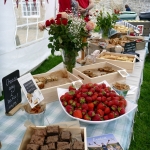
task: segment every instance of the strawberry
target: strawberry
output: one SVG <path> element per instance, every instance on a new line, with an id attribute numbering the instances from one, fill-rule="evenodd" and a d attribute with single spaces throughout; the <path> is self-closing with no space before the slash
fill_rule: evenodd
<path id="1" fill-rule="evenodd" d="M 86 100 L 88 103 L 92 102 L 92 99 L 89 95 L 88 97 L 87 95 Z"/>
<path id="2" fill-rule="evenodd" d="M 73 101 L 71 105 L 74 107 L 76 107 L 77 102 L 75 101 Z"/>
<path id="3" fill-rule="evenodd" d="M 93 111 L 88 111 L 88 115 L 91 117 L 95 116 L 95 112 Z"/>
<path id="4" fill-rule="evenodd" d="M 119 114 L 121 115 L 125 114 L 125 108 L 122 107 L 123 108 L 119 107 L 121 108 L 118 108 Z"/>
<path id="5" fill-rule="evenodd" d="M 61 102 L 65 100 L 65 95 L 62 95 L 60 98 L 60 100 Z"/>
<path id="6" fill-rule="evenodd" d="M 110 109 L 109 107 L 106 107 L 104 111 L 104 114 L 109 114 L 111 110 Z"/>
<path id="7" fill-rule="evenodd" d="M 80 97 L 79 100 L 79 101 L 81 104 L 85 103 L 85 98 L 84 97 Z"/>
<path id="8" fill-rule="evenodd" d="M 85 120 L 91 120 L 91 117 L 87 114 L 85 114 L 83 118 Z"/>
<path id="9" fill-rule="evenodd" d="M 106 107 L 103 103 L 99 103 L 97 107 L 97 111 L 98 109 L 105 110 L 105 106 Z"/>
<path id="10" fill-rule="evenodd" d="M 109 120 L 109 119 L 108 115 L 106 115 L 102 118 L 104 118 L 104 120 Z"/>
<path id="11" fill-rule="evenodd" d="M 85 104 L 82 104 L 81 108 L 87 110 L 88 110 L 88 104 L 84 103 Z"/>
<path id="12" fill-rule="evenodd" d="M 94 102 L 97 98 L 97 95 L 96 94 L 94 95 L 93 93 L 92 98 L 92 99 Z"/>
<path id="13" fill-rule="evenodd" d="M 82 119 L 82 115 L 83 117 L 81 110 L 78 109 L 73 111 L 73 115 L 74 117 Z"/>
<path id="14" fill-rule="evenodd" d="M 111 112 L 108 114 L 108 118 L 111 119 L 115 118 L 115 116 L 113 112 Z"/>
<path id="15" fill-rule="evenodd" d="M 84 93 L 88 92 L 88 89 L 87 88 L 83 88 L 80 90 Z"/>
<path id="16" fill-rule="evenodd" d="M 66 101 L 68 101 L 74 97 L 71 95 L 67 92 L 66 91 L 65 96 Z"/>
<path id="17" fill-rule="evenodd" d="M 104 96 L 102 96 L 101 99 L 102 102 L 106 101 L 106 97 Z"/>
<path id="18" fill-rule="evenodd" d="M 116 109 L 117 111 L 117 106 L 116 105 L 112 105 L 111 108 L 111 109 L 115 111 Z"/>
<path id="19" fill-rule="evenodd" d="M 113 101 L 109 101 L 108 104 L 109 108 L 110 107 L 114 104 Z"/>
<path id="20" fill-rule="evenodd" d="M 107 88 L 106 87 L 106 84 L 104 83 L 101 84 L 103 89 Z"/>
<path id="21" fill-rule="evenodd" d="M 118 117 L 119 116 L 119 112 L 117 110 L 115 111 L 114 112 L 115 117 Z"/>
<path id="22" fill-rule="evenodd" d="M 97 97 L 97 99 L 96 100 L 100 102 L 101 102 L 101 97 Z"/>
<path id="23" fill-rule="evenodd" d="M 87 93 L 81 93 L 81 96 L 85 98 L 88 96 Z"/>
<path id="24" fill-rule="evenodd" d="M 69 105 L 72 105 L 73 101 L 71 98 L 68 102 Z"/>
<path id="25" fill-rule="evenodd" d="M 84 116 L 87 112 L 87 110 L 86 109 L 82 109 L 81 111 Z"/>
<path id="26" fill-rule="evenodd" d="M 62 101 L 62 105 L 65 106 L 67 106 L 67 102 L 66 101 Z"/>
<path id="27" fill-rule="evenodd" d="M 71 105 L 67 105 L 65 108 L 68 113 L 72 115 L 73 111 L 73 107 Z"/>
<path id="28" fill-rule="evenodd" d="M 101 119 L 99 114 L 95 114 L 92 118 L 92 121 L 100 121 Z"/>
<path id="29" fill-rule="evenodd" d="M 90 89 L 91 88 L 95 85 L 92 83 L 87 83 L 86 86 L 86 88 Z"/>
<path id="30" fill-rule="evenodd" d="M 68 89 L 70 90 L 68 91 L 75 90 L 77 89 L 72 85 L 70 85 Z"/>
<path id="31" fill-rule="evenodd" d="M 93 92 L 92 91 L 88 91 L 87 94 L 88 96 L 92 96 L 93 94 Z"/>
<path id="32" fill-rule="evenodd" d="M 89 112 L 90 110 L 94 110 L 94 104 L 92 103 L 88 103 L 88 108 Z"/>
<path id="33" fill-rule="evenodd" d="M 99 109 L 95 112 L 98 112 L 96 113 L 100 115 L 100 117 L 102 117 L 104 116 L 104 111 L 100 109 Z"/>

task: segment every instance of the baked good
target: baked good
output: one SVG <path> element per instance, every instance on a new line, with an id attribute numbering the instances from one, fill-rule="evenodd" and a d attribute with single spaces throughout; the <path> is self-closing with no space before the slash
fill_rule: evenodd
<path id="1" fill-rule="evenodd" d="M 53 126 L 47 126 L 46 131 L 47 129 L 47 133 L 49 136 L 54 135 L 58 135 L 59 133 L 59 126 L 55 125 Z"/>
<path id="2" fill-rule="evenodd" d="M 57 142 L 57 150 L 70 150 L 71 148 L 70 143 L 66 142 Z"/>
<path id="3" fill-rule="evenodd" d="M 58 135 L 53 135 L 55 136 L 48 136 L 46 140 L 47 145 L 49 143 L 55 142 L 58 142 L 59 138 Z"/>
<path id="4" fill-rule="evenodd" d="M 45 127 L 44 129 L 35 129 L 34 134 L 34 135 L 41 136 L 46 136 L 47 135 Z"/>
<path id="5" fill-rule="evenodd" d="M 42 82 L 38 82 L 37 84 L 40 89 L 43 89 L 44 87 L 44 83 Z"/>
<path id="6" fill-rule="evenodd" d="M 39 147 L 41 146 L 34 144 L 27 144 L 26 150 L 39 150 Z"/>
<path id="7" fill-rule="evenodd" d="M 41 146 L 41 149 L 39 150 L 56 150 L 56 146 L 55 143 L 48 143 L 50 144 Z"/>
<path id="8" fill-rule="evenodd" d="M 84 142 L 80 141 L 76 141 L 73 143 L 72 150 L 84 150 Z"/>
<path id="9" fill-rule="evenodd" d="M 68 131 L 62 131 L 60 135 L 61 142 L 62 141 L 70 142 L 71 140 L 71 133 Z"/>
<path id="10" fill-rule="evenodd" d="M 45 145 L 41 146 L 40 150 L 50 150 L 48 146 L 49 145 Z"/>
<path id="11" fill-rule="evenodd" d="M 44 143 L 45 137 L 42 136 L 32 135 L 30 142 L 30 144 L 34 144 L 42 146 Z"/>

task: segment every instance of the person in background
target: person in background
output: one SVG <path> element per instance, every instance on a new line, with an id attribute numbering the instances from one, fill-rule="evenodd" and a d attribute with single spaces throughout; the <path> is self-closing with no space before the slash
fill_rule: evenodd
<path id="1" fill-rule="evenodd" d="M 127 11 L 131 11 L 130 7 L 126 4 L 125 6 L 126 10 Z"/>
<path id="2" fill-rule="evenodd" d="M 78 11 L 78 2 L 75 0 L 58 0 L 59 6 L 59 12 L 65 12 L 69 13 L 72 12 L 76 15 Z"/>
<path id="3" fill-rule="evenodd" d="M 82 14 L 80 15 L 88 16 L 89 14 L 89 10 L 93 8 L 94 6 L 94 0 L 76 0 L 78 3 L 78 11 Z"/>

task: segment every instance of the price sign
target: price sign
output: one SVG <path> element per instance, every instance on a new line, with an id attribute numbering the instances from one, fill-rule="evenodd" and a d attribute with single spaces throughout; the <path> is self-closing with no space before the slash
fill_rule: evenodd
<path id="1" fill-rule="evenodd" d="M 136 42 L 135 41 L 133 42 L 125 43 L 124 50 L 124 52 L 135 52 L 136 50 Z"/>
<path id="2" fill-rule="evenodd" d="M 17 70 L 12 73 L 6 76 L 2 79 L 3 88 L 4 96 L 5 108 L 7 114 L 10 111 L 16 106 L 20 103 L 21 103 L 22 99 L 21 92 L 21 88 L 17 79 L 20 77 L 19 70 Z"/>

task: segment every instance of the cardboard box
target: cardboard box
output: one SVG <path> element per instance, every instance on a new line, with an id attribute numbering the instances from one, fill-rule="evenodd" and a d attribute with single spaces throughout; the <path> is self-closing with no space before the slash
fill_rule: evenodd
<path id="1" fill-rule="evenodd" d="M 76 138 L 77 138 L 76 135 L 77 137 L 77 133 L 81 134 L 82 141 L 84 142 L 84 145 L 85 149 L 83 150 L 87 150 L 87 139 L 86 128 L 84 127 L 78 127 L 74 128 L 76 127 L 72 128 L 73 127 L 69 128 L 71 127 L 67 128 L 69 127 L 66 128 L 60 127 L 60 131 L 66 130 L 70 131 L 73 137 Z M 33 133 L 34 133 L 34 129 L 42 129 L 47 127 L 45 126 L 40 126 L 32 127 L 34 126 L 31 126 L 27 127 L 27 128 L 23 138 L 19 148 L 18 150 L 26 150 L 26 146 L 29 142 Z"/>
<path id="2" fill-rule="evenodd" d="M 81 79 L 84 84 L 91 82 L 93 83 L 97 83 L 102 81 L 105 80 L 110 84 L 116 81 L 119 81 L 126 80 L 126 78 L 121 76 L 117 71 L 118 70 L 123 70 L 122 68 L 115 65 L 111 63 L 107 62 L 100 62 L 102 63 L 97 63 L 90 65 L 83 66 L 81 67 L 73 68 L 73 74 L 79 78 Z M 102 68 L 103 67 L 110 67 L 114 70 L 116 71 L 108 74 L 102 75 L 100 75 L 100 71 L 98 71 L 98 68 Z M 83 71 L 91 69 L 94 73 L 98 75 L 99 76 L 93 77 L 92 78 L 83 73 Z"/>
<path id="3" fill-rule="evenodd" d="M 118 66 L 122 68 L 127 69 L 125 70 L 129 73 L 132 73 L 133 72 L 136 59 L 136 55 L 124 54 L 118 53 L 106 52 L 102 52 L 96 59 L 97 64 L 98 62 L 102 62 L 106 61 Z M 103 56 L 106 55 L 110 55 L 119 56 L 117 57 L 121 56 L 125 57 L 126 56 L 132 58 L 133 58 L 133 62 L 124 61 L 109 59 L 101 58 L 99 57 Z"/>
<path id="4" fill-rule="evenodd" d="M 72 82 L 75 81 L 79 81 L 79 78 L 78 78 L 74 75 L 71 73 L 67 71 L 61 70 L 57 70 L 59 71 L 50 72 L 41 74 L 33 75 L 34 78 L 39 77 L 45 77 L 49 75 L 54 76 L 56 77 L 57 75 L 58 79 L 57 81 L 49 82 L 46 84 L 45 85 L 45 86 L 42 90 L 41 88 L 42 95 L 43 93 L 44 98 L 43 102 L 46 103 L 48 103 L 58 100 L 57 90 L 58 86 L 60 88 L 68 88 L 71 84 L 72 86 Z"/>

